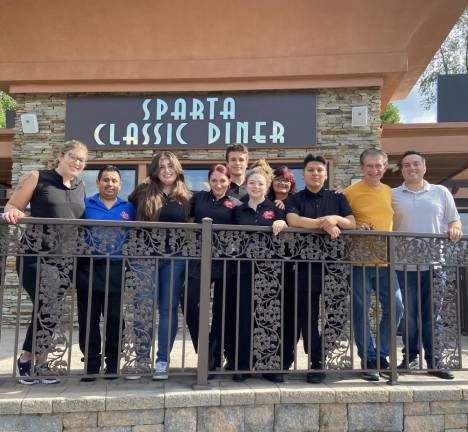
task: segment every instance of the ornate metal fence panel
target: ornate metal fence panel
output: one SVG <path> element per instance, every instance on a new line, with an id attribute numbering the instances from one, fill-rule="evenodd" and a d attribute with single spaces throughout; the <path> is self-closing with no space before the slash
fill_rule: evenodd
<path id="1" fill-rule="evenodd" d="M 250 348 L 248 372 L 280 371 L 292 365 L 285 363 L 286 323 L 294 328 L 295 337 L 304 339 L 298 344 L 294 343 L 294 371 L 314 368 L 310 345 L 308 355 L 302 354 L 302 343 L 319 345 L 321 358 L 319 367 L 325 370 L 349 371 L 356 367 L 352 310 L 353 296 L 353 268 L 389 268 L 403 271 L 430 272 L 432 331 L 434 368 L 463 369 L 462 361 L 459 272 L 468 265 L 468 241 L 466 237 L 455 243 L 441 236 L 357 232 L 343 233 L 336 241 L 317 231 L 289 230 L 274 237 L 268 228 L 186 224 L 119 223 L 103 224 L 96 221 L 29 220 L 17 225 L 0 224 L 0 265 L 2 300 L 6 273 L 14 269 L 7 267 L 7 259 L 16 259 L 20 283 L 28 290 L 33 291 L 32 350 L 34 354 L 34 375 L 64 376 L 70 374 L 76 311 L 76 288 L 83 258 L 90 262 L 122 260 L 122 274 L 118 373 L 136 375 L 153 373 L 159 318 L 158 301 L 159 277 L 163 265 L 173 288 L 175 273 L 183 266 L 183 284 L 187 285 L 187 273 L 190 262 L 198 262 L 200 269 L 221 269 L 214 262 L 224 265 L 224 290 L 235 289 L 238 314 L 240 301 L 244 311 L 249 311 L 246 321 L 250 330 L 237 337 Z M 320 340 L 309 341 L 299 330 L 301 301 L 309 301 L 311 296 L 320 296 L 318 325 Z M 203 344 L 197 347 L 205 353 L 210 349 L 206 332 L 213 325 L 209 313 L 199 316 L 200 328 L 204 328 Z M 373 337 L 378 338 L 379 305 L 371 308 Z M 205 312 L 211 309 L 209 276 L 204 289 Z M 202 237 L 211 239 L 210 250 L 202 261 Z M 16 327 L 14 358 L 19 350 L 19 316 Z M 202 365 L 207 375 L 208 361 L 201 360 Z M 297 366 L 298 357 L 308 362 Z M 308 298 L 301 297 L 305 285 Z M 102 276 L 107 285 L 110 273 Z M 18 312 L 24 307 L 18 298 Z M 307 303 L 309 319 L 312 307 Z M 180 302 L 175 296 L 171 301 Z"/>
<path id="2" fill-rule="evenodd" d="M 423 235 L 413 236 L 396 236 L 396 267 L 405 271 L 429 271 L 432 296 L 432 308 L 433 316 L 431 325 L 433 333 L 433 352 L 434 364 L 427 366 L 445 369 L 458 369 L 462 367 L 461 344 L 461 319 L 459 310 L 460 302 L 459 272 L 461 268 L 468 266 L 468 241 L 464 239 L 458 242 L 453 242 L 441 236 L 424 237 Z"/>

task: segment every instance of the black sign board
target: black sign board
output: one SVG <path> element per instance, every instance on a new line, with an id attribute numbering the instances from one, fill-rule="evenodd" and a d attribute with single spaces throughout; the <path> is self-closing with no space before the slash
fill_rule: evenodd
<path id="1" fill-rule="evenodd" d="M 452 75 L 439 75 L 437 85 L 437 122 L 468 122 L 468 74 L 454 74 Z"/>
<path id="2" fill-rule="evenodd" d="M 79 140 L 87 144 L 90 149 L 121 149 L 222 148 L 230 144 L 237 143 L 259 148 L 309 147 L 316 144 L 316 94 L 312 92 L 297 92 L 293 93 L 258 93 L 206 95 L 156 96 L 84 96 L 68 97 L 67 102 L 65 138 Z"/>

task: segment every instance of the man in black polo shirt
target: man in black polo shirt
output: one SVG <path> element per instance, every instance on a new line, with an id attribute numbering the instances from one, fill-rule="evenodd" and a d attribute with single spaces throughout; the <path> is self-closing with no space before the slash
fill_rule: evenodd
<path id="1" fill-rule="evenodd" d="M 304 160 L 303 167 L 303 176 L 306 185 L 305 189 L 288 198 L 286 202 L 286 215 L 288 226 L 309 229 L 321 229 L 328 233 L 332 239 L 336 239 L 340 234 L 342 229 L 355 229 L 355 221 L 352 211 L 344 195 L 330 191 L 324 188 L 324 184 L 327 177 L 327 161 L 321 156 L 315 156 L 309 153 Z M 297 271 L 298 277 L 298 332 L 302 331 L 305 352 L 309 352 L 308 343 L 310 339 L 311 369 L 321 369 L 321 340 L 318 327 L 318 319 L 320 307 L 320 295 L 322 291 L 322 263 L 316 263 L 299 263 Z M 323 372 L 307 373 L 307 381 L 311 383 L 320 383 L 324 377 Z M 310 309 L 310 330 L 308 325 Z M 310 267 L 311 277 L 307 274 Z M 310 306 L 308 303 L 310 289 Z M 312 283 L 309 287 L 309 278 Z"/>
<path id="2" fill-rule="evenodd" d="M 227 167 L 228 167 L 230 172 L 231 182 L 227 195 L 240 200 L 248 194 L 244 186 L 246 172 L 248 163 L 248 148 L 242 144 L 232 144 L 227 147 L 225 155 Z"/>

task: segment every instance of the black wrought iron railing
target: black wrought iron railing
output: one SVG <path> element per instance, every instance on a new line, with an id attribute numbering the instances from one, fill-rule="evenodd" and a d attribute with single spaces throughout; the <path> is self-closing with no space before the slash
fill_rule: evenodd
<path id="1" fill-rule="evenodd" d="M 204 387 L 211 377 L 227 374 L 236 376 L 309 373 L 324 374 L 338 370 L 344 373 L 380 373 L 395 383 L 399 372 L 460 370 L 464 368 L 462 358 L 461 274 L 468 265 L 468 236 L 455 244 L 442 235 L 350 231 L 333 240 L 322 232 L 290 229 L 274 237 L 270 228 L 213 225 L 208 218 L 201 224 L 177 224 L 134 222 L 114 222 L 26 218 L 18 225 L 0 224 L 1 351 L 8 364 L 0 373 L 2 378 L 18 378 L 16 363 L 21 349 L 30 352 L 32 377 L 125 377 L 152 376 L 165 379 L 165 361 L 168 375 L 187 374 L 195 376 L 198 387 Z M 396 335 L 400 316 L 403 320 L 401 337 Z M 5 310 L 15 310 L 7 318 Z M 25 312 L 32 316 L 24 321 Z"/>

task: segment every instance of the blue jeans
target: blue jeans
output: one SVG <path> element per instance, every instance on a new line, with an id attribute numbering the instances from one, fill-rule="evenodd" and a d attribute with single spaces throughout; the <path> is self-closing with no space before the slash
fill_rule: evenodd
<path id="1" fill-rule="evenodd" d="M 405 354 L 409 362 L 413 361 L 417 357 L 420 348 L 419 343 L 419 329 L 421 329 L 422 337 L 422 343 L 425 353 L 424 358 L 429 365 L 433 358 L 432 335 L 432 318 L 434 321 L 434 326 L 440 326 L 440 316 L 434 309 L 430 288 L 430 273 L 428 269 L 425 271 L 420 271 L 420 300 L 421 322 L 419 322 L 418 303 L 418 271 L 407 271 L 407 285 L 405 290 L 405 271 L 397 271 L 398 280 L 402 291 L 406 312 L 405 320 L 406 324 L 403 329 L 403 341 Z M 406 328 L 408 337 L 408 346 L 406 346 Z M 437 353 L 435 353 L 435 360 L 437 360 Z"/>
<path id="2" fill-rule="evenodd" d="M 155 264 L 153 260 L 144 260 L 136 265 L 141 272 L 141 276 L 144 280 L 144 284 L 151 283 L 150 287 L 144 286 L 141 292 L 135 293 L 135 309 L 142 309 L 142 304 L 152 305 L 151 310 L 157 301 L 159 315 L 158 332 L 158 347 L 156 355 L 156 361 L 169 361 L 169 355 L 173 345 L 176 336 L 178 325 L 178 307 L 183 289 L 185 268 L 185 260 L 181 259 L 163 259 L 159 259 L 157 273 L 154 268 L 148 272 L 150 266 Z M 135 333 L 139 335 L 144 334 L 147 338 L 137 350 L 137 356 L 141 359 L 150 357 L 150 346 L 148 342 L 152 341 L 153 327 L 152 317 L 148 311 L 143 316 L 147 319 L 143 320 L 136 320 L 134 324 Z M 150 278 L 147 277 L 149 272 Z"/>
<path id="3" fill-rule="evenodd" d="M 389 273 L 387 267 L 378 267 L 378 276 L 376 267 L 365 267 L 355 266 L 353 268 L 353 314 L 355 337 L 359 358 L 364 359 L 364 351 L 367 355 L 367 361 L 376 361 L 378 355 L 385 358 L 389 355 L 390 347 L 390 315 L 389 292 Z M 379 327 L 380 343 L 380 352 L 378 353 L 371 334 L 369 315 L 371 296 L 371 290 L 377 291 L 377 276 L 379 284 L 379 300 L 382 311 Z M 403 313 L 403 306 L 401 294 L 397 279 L 395 278 L 396 285 L 395 298 L 395 323 L 397 328 Z M 365 300 L 366 302 L 364 306 L 364 287 L 365 289 Z"/>

